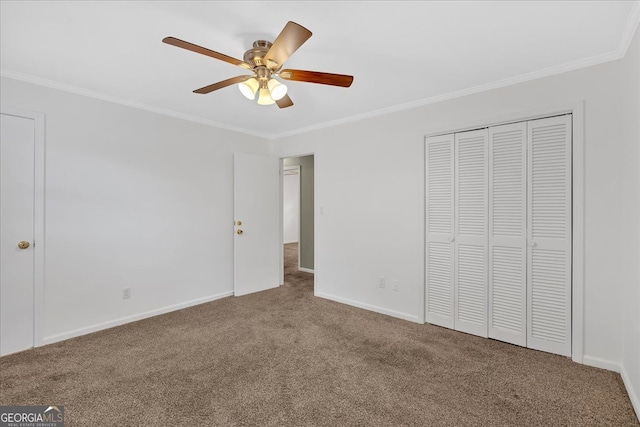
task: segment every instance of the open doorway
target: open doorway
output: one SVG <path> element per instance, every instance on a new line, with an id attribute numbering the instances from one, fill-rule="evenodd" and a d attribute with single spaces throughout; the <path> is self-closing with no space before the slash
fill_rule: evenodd
<path id="1" fill-rule="evenodd" d="M 283 253 L 283 284 L 304 288 L 310 287 L 313 292 L 314 254 L 314 155 L 296 157 L 282 158 L 282 231 Z"/>

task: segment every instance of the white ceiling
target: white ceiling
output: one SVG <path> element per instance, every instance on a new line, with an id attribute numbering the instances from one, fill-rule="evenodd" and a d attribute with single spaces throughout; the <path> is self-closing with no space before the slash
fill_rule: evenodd
<path id="1" fill-rule="evenodd" d="M 433 101 L 619 58 L 624 52 L 637 22 L 638 3 L 629 1 L 453 2 L 309 2 L 243 2 L 131 1 L 125 2 L 1 1 L 0 6 L 0 64 L 3 75 L 49 85 L 189 119 L 269 137 L 275 137 L 428 103 Z M 194 89 L 246 72 L 241 68 L 162 43 L 164 36 L 174 36 L 240 59 L 255 39 L 274 39 L 289 19 L 311 29 L 313 36 L 290 58 L 285 67 L 355 75 L 354 83 L 349 89 L 298 82 L 287 82 L 294 107 L 281 110 L 274 106 L 260 106 L 242 97 L 235 86 L 205 95 L 192 94 Z"/>

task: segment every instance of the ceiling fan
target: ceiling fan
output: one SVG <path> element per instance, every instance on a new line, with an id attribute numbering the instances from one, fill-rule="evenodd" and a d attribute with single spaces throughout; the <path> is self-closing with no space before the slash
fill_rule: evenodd
<path id="1" fill-rule="evenodd" d="M 231 85 L 237 84 L 242 94 L 250 100 L 254 100 L 258 94 L 257 103 L 261 105 L 270 105 L 275 103 L 281 108 L 286 108 L 292 106 L 293 102 L 287 94 L 287 87 L 275 78 L 277 77 L 286 80 L 305 82 L 345 87 L 349 87 L 353 81 L 353 76 L 312 71 L 289 69 L 281 69 L 285 61 L 303 44 L 313 35 L 309 30 L 294 22 L 289 21 L 273 43 L 265 40 L 258 40 L 253 43 L 253 48 L 245 51 L 243 61 L 173 37 L 167 37 L 163 39 L 164 43 L 215 58 L 252 71 L 253 75 L 245 75 L 234 77 L 194 90 L 198 94 L 206 94 Z"/>

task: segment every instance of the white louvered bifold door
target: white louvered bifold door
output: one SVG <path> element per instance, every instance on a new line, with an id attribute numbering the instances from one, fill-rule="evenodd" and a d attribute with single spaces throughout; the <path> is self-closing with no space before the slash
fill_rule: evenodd
<path id="1" fill-rule="evenodd" d="M 455 316 L 454 329 L 487 338 L 487 229 L 488 225 L 487 170 L 488 129 L 465 132 L 455 134 L 455 221 L 454 260 L 455 273 L 454 280 L 454 310 Z"/>
<path id="2" fill-rule="evenodd" d="M 526 182 L 527 126 L 526 122 L 517 123 L 489 128 L 489 258 L 488 337 L 526 347 L 526 300 L 526 263 L 527 213 Z"/>
<path id="3" fill-rule="evenodd" d="M 571 355 L 571 191 L 571 145 L 572 137 L 571 116 L 567 115 L 544 119 L 528 121 L 528 253 L 527 258 L 528 274 L 527 347 L 567 356 Z"/>
<path id="4" fill-rule="evenodd" d="M 425 255 L 426 293 L 426 322 L 450 328 L 454 328 L 454 273 L 453 269 L 454 253 L 453 247 L 454 165 L 454 136 L 448 135 L 426 138 L 425 146 L 426 162 L 426 251 Z"/>

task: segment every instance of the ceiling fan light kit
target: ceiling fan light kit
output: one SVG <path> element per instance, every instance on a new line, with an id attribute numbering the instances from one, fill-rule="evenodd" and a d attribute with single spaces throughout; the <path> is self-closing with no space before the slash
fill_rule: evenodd
<path id="1" fill-rule="evenodd" d="M 269 89 L 265 87 L 264 87 L 259 90 L 259 94 L 257 103 L 260 105 L 270 105 L 275 103 L 276 102 L 270 95 Z"/>
<path id="2" fill-rule="evenodd" d="M 267 86 L 270 92 L 272 98 L 276 101 L 282 99 L 286 95 L 287 91 L 287 86 L 272 78 L 272 79 L 268 81 Z"/>
<path id="3" fill-rule="evenodd" d="M 254 100 L 257 91 L 259 87 L 259 83 L 257 79 L 252 77 L 248 79 L 244 82 L 238 83 L 238 87 L 240 91 L 246 98 L 250 100 Z"/>
<path id="4" fill-rule="evenodd" d="M 244 53 L 243 61 L 173 37 L 167 37 L 163 39 L 164 43 L 205 55 L 227 62 L 245 69 L 253 71 L 253 75 L 244 75 L 235 77 L 194 90 L 198 94 L 205 94 L 231 85 L 236 84 L 243 96 L 251 100 L 255 100 L 256 96 L 258 105 L 270 105 L 276 103 L 280 109 L 292 106 L 293 102 L 287 93 L 288 89 L 286 85 L 278 81 L 275 77 L 287 80 L 313 83 L 343 87 L 349 87 L 353 81 L 353 76 L 301 70 L 281 69 L 284 63 L 312 34 L 309 30 L 293 22 L 289 21 L 273 43 L 265 40 L 258 40 L 253 43 L 253 47 Z"/>

